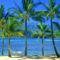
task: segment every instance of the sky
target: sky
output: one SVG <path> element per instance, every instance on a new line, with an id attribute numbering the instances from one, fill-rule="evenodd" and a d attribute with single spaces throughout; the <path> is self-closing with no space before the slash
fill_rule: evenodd
<path id="1" fill-rule="evenodd" d="M 0 5 L 3 4 L 4 4 L 6 9 L 11 7 L 15 7 L 15 6 L 14 2 L 18 3 L 20 6 L 21 8 L 22 4 L 21 1 L 23 0 L 0 0 Z M 41 1 L 47 4 L 48 4 L 48 0 L 34 0 L 35 3 Z M 60 3 L 60 0 L 54 0 L 57 2 L 55 3 Z M 39 9 L 43 9 L 43 7 L 41 8 L 37 8 Z"/>
<path id="2" fill-rule="evenodd" d="M 6 12 L 8 8 L 16 7 L 15 3 L 13 2 L 16 2 L 22 9 L 22 5 L 21 1 L 23 0 L 0 0 L 0 5 L 3 4 L 4 4 L 5 10 Z M 34 0 L 35 4 L 36 3 L 40 1 L 45 2 L 43 3 L 48 4 L 48 0 Z M 41 10 L 46 9 L 42 6 L 39 6 L 34 9 L 38 10 Z M 59 23 L 60 23 L 60 19 L 59 21 L 56 17 L 54 20 L 58 22 Z M 60 0 L 55 0 L 57 5 L 59 2 L 60 4 Z M 49 24 L 48 22 L 47 24 Z"/>

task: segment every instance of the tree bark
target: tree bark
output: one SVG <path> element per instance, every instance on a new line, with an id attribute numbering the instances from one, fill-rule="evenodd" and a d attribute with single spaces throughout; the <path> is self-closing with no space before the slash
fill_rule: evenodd
<path id="1" fill-rule="evenodd" d="M 44 36 L 42 36 L 42 56 L 44 56 Z"/>
<path id="2" fill-rule="evenodd" d="M 2 27 L 2 56 L 4 56 L 4 32 L 3 34 L 4 31 Z"/>
<path id="3" fill-rule="evenodd" d="M 51 28 L 52 40 L 53 45 L 55 52 L 58 58 L 59 56 L 60 58 L 60 56 L 55 45 L 54 37 L 53 32 L 53 26 L 52 17 L 51 19 Z"/>
<path id="4" fill-rule="evenodd" d="M 10 38 L 9 36 L 8 45 L 8 56 L 11 57 L 10 45 Z"/>
<path id="5" fill-rule="evenodd" d="M 2 56 L 4 56 L 4 38 L 2 36 Z"/>
<path id="6" fill-rule="evenodd" d="M 27 20 L 25 20 L 25 56 L 27 56 Z"/>

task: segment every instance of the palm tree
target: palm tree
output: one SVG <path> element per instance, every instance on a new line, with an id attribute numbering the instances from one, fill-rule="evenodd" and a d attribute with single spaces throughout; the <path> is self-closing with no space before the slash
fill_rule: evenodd
<path id="1" fill-rule="evenodd" d="M 8 13 L 4 14 L 4 7 L 5 6 L 1 5 L 0 10 L 0 28 L 2 31 L 2 57 L 4 54 L 4 42 L 5 32 L 5 28 L 6 20 Z"/>
<path id="2" fill-rule="evenodd" d="M 22 8 L 24 9 L 21 9 L 19 5 L 15 3 L 15 6 L 16 4 L 17 8 L 12 8 L 13 12 L 13 14 L 17 14 L 17 15 L 19 19 L 23 19 L 25 24 L 25 56 L 27 56 L 27 33 L 28 35 L 27 30 L 28 32 L 27 25 L 27 20 L 28 22 L 30 18 L 32 18 L 38 19 L 37 14 L 36 16 L 35 9 L 34 11 L 35 6 L 39 5 L 40 3 L 35 4 L 34 5 L 33 0 L 22 0 Z M 10 8 L 10 10 L 11 10 L 11 9 Z M 40 17 L 40 16 L 39 15 L 39 17 Z M 35 17 L 36 17 L 37 18 L 35 18 Z"/>
<path id="3" fill-rule="evenodd" d="M 5 31 L 6 36 L 9 38 L 8 41 L 8 56 L 11 57 L 11 51 L 10 47 L 11 49 L 10 37 L 13 36 L 17 36 L 18 33 L 19 36 L 23 36 L 23 31 L 22 33 L 20 29 L 17 29 L 18 25 L 21 26 L 22 25 L 22 21 L 19 22 L 14 19 L 17 17 L 12 16 L 14 17 L 10 16 L 7 21 Z M 19 31 L 18 32 L 18 30 L 19 30 Z"/>
<path id="4" fill-rule="evenodd" d="M 14 16 L 8 12 L 5 14 L 4 11 L 4 7 L 5 6 L 1 5 L 0 10 L 0 28 L 2 31 L 2 57 L 4 54 L 4 37 L 8 35 L 9 39 L 9 44 L 8 45 L 9 49 L 8 47 L 9 55 L 9 57 L 11 57 L 10 50 L 10 37 L 12 33 L 11 34 L 12 27 L 14 29 L 16 27 L 13 27 L 17 25 L 17 24 L 21 25 L 23 21 L 20 21 L 18 24 L 16 20 L 15 22 L 13 19 L 16 19 L 18 17 Z M 17 30 L 17 34 L 21 36 L 22 34 L 23 36 L 22 32 L 18 31 Z M 13 31 L 14 35 L 16 35 L 16 31 L 15 34 Z M 9 23 L 10 20 L 10 25 Z M 13 21 L 14 21 L 14 22 L 13 23 Z M 7 32 L 8 32 L 8 33 L 7 34 Z M 11 20 L 11 19 L 12 19 L 12 20 Z"/>
<path id="5" fill-rule="evenodd" d="M 58 58 L 60 56 L 55 45 L 53 33 L 54 33 L 53 30 L 53 21 L 52 21 L 55 16 L 58 18 L 60 18 L 59 13 L 60 15 L 59 7 L 60 9 L 60 4 L 55 5 L 57 4 L 55 4 L 55 0 L 47 0 L 49 1 L 49 5 L 47 5 L 42 2 L 40 3 L 47 9 L 44 11 L 42 11 L 42 14 L 46 15 L 48 20 L 49 17 L 50 19 L 51 24 L 50 22 L 51 26 L 51 32 L 52 40 L 55 52 Z M 41 12 L 41 11 L 40 10 L 40 12 Z"/>
<path id="6" fill-rule="evenodd" d="M 46 24 L 45 24 L 41 22 L 36 26 L 38 27 L 38 31 L 37 31 L 32 35 L 37 35 L 39 40 L 41 36 L 42 38 L 42 56 L 44 56 L 44 37 L 48 36 L 48 33 L 52 32 L 51 31 Z"/>

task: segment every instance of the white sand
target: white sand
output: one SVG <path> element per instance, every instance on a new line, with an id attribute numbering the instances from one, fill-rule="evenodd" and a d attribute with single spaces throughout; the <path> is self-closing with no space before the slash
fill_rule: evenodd
<path id="1" fill-rule="evenodd" d="M 60 58 L 53 58 L 55 59 L 49 58 L 44 58 L 36 59 L 24 58 L 19 57 L 21 58 L 11 58 L 7 56 L 0 56 L 0 60 L 60 60 Z"/>

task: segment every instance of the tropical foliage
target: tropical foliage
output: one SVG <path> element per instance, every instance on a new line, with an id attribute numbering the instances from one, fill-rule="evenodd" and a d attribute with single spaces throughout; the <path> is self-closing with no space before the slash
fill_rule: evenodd
<path id="1" fill-rule="evenodd" d="M 49 33 L 51 33 L 51 31 L 47 26 L 47 25 L 41 22 L 36 26 L 38 27 L 38 31 L 37 31 L 32 35 L 37 35 L 38 37 L 38 39 L 39 41 L 42 36 L 42 56 L 44 56 L 44 39 L 47 35 L 48 36 Z"/>
<path id="2" fill-rule="evenodd" d="M 49 1 L 49 5 L 47 5 L 41 2 L 41 4 L 47 9 L 44 11 L 42 11 L 44 15 L 46 15 L 46 18 L 49 19 L 50 18 L 51 30 L 52 41 L 54 48 L 55 52 L 58 58 L 60 56 L 57 51 L 54 40 L 54 36 L 53 32 L 54 34 L 53 29 L 53 20 L 55 16 L 60 19 L 60 14 L 59 7 L 60 9 L 60 4 L 55 5 L 57 4 L 55 4 L 55 0 L 47 0 Z M 46 13 L 46 12 L 47 12 L 48 13 Z"/>
<path id="3" fill-rule="evenodd" d="M 23 21 L 24 24 L 25 22 L 25 56 L 27 56 L 27 37 L 28 39 L 27 35 L 28 29 L 27 30 L 28 25 L 27 27 L 28 24 L 27 24 L 31 17 L 33 19 L 40 20 L 38 18 L 41 16 L 37 16 L 34 9 L 33 8 L 38 5 L 39 5 L 39 3 L 35 4 L 34 5 L 33 0 L 22 0 L 22 5 L 23 9 L 22 11 L 18 4 L 14 3 L 16 4 L 17 8 L 14 8 L 10 9 L 10 11 L 13 10 L 13 15 L 15 15 L 15 13 L 20 20 L 22 19 Z M 41 18 L 40 17 L 40 19 L 41 19 Z"/>
<path id="4" fill-rule="evenodd" d="M 4 7 L 2 4 L 0 7 L 0 32 L 2 32 L 0 35 L 2 38 L 2 55 L 4 55 L 4 37 L 8 37 L 9 38 L 8 43 L 8 56 L 11 57 L 11 53 L 10 49 L 11 51 L 10 46 L 11 48 L 10 38 L 13 36 L 25 37 L 25 56 L 29 55 L 27 54 L 28 46 L 28 32 L 30 32 L 30 36 L 33 36 L 34 39 L 36 35 L 39 39 L 39 41 L 41 36 L 42 38 L 42 54 L 44 57 L 44 38 L 47 37 L 52 37 L 52 41 L 56 55 L 58 56 L 56 57 L 60 57 L 60 54 L 59 54 L 55 45 L 54 37 L 55 38 L 56 37 L 60 37 L 60 26 L 57 22 L 53 22 L 53 20 L 56 16 L 59 20 L 60 18 L 60 13 L 59 8 L 60 10 L 60 4 L 55 4 L 55 0 L 48 0 L 49 2 L 49 3 L 47 6 L 46 4 L 42 2 L 34 3 L 34 1 L 32 0 L 23 0 L 21 1 L 22 5 L 22 9 L 20 6 L 21 5 L 19 5 L 15 2 L 16 7 L 10 8 L 9 7 L 7 13 L 4 12 Z M 36 24 L 38 30 L 34 33 L 30 30 L 29 29 L 28 24 L 30 20 L 31 19 L 34 21 L 38 22 L 38 24 Z M 35 10 L 36 6 L 38 6 L 39 5 L 43 5 L 45 8 L 45 10 L 38 10 L 40 11 L 36 10 L 38 11 Z M 50 23 L 51 27 L 50 25 L 51 28 L 50 29 L 48 24 L 47 26 L 43 21 L 45 21 L 45 22 L 50 19 Z M 57 29 L 57 31 L 54 31 L 54 25 Z M 21 26 L 22 26 L 24 25 L 23 29 L 24 27 L 24 30 L 22 30 Z M 46 18 L 46 21 L 45 20 L 44 18 Z"/>

